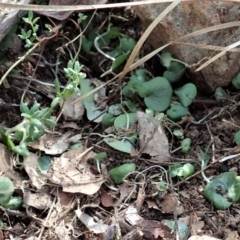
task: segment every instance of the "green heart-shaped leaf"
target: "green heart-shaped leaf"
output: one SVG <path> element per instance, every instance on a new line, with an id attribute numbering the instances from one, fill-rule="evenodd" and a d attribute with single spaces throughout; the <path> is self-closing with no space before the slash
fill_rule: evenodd
<path id="1" fill-rule="evenodd" d="M 155 111 L 161 112 L 166 110 L 169 106 L 171 101 L 172 95 L 172 89 L 171 85 L 168 80 L 162 77 L 157 77 L 149 81 L 145 82 L 144 82 L 140 85 L 136 86 L 138 92 L 140 96 L 144 98 L 144 101 L 147 107 Z"/>
<path id="2" fill-rule="evenodd" d="M 176 121 L 187 115 L 189 114 L 187 113 L 189 113 L 187 108 L 182 106 L 182 105 L 178 103 L 174 103 L 176 104 L 173 104 L 169 110 L 168 109 L 166 113 L 167 115 L 171 120 Z"/>
<path id="3" fill-rule="evenodd" d="M 130 141 L 126 140 L 120 140 L 113 138 L 103 138 L 104 142 L 113 148 L 122 152 L 129 153 L 131 153 L 133 150 L 133 146 Z"/>
<path id="4" fill-rule="evenodd" d="M 240 89 L 240 73 L 239 73 L 232 79 L 232 83 L 236 89 Z"/>
<path id="5" fill-rule="evenodd" d="M 114 126 L 117 131 L 121 128 L 131 128 L 131 127 L 134 123 L 136 120 L 136 113 L 126 113 L 128 114 L 123 114 L 117 117 L 114 122 Z"/>
<path id="6" fill-rule="evenodd" d="M 232 203 L 237 201 L 240 197 L 240 177 L 234 172 L 226 172 L 210 181 L 207 185 L 204 190 L 204 195 L 207 199 L 213 203 L 213 204 L 217 209 L 224 210 L 231 206 Z"/>
<path id="7" fill-rule="evenodd" d="M 108 113 L 107 113 L 103 116 L 102 121 L 103 128 L 104 126 L 105 128 L 113 126 L 115 118 L 113 115 L 114 114 Z"/>
<path id="8" fill-rule="evenodd" d="M 136 44 L 136 41 L 132 38 L 122 38 L 120 41 L 120 47 L 124 52 L 128 52 L 133 50 Z"/>
<path id="9" fill-rule="evenodd" d="M 195 98 L 197 94 L 197 89 L 195 85 L 191 83 L 187 83 L 181 88 L 175 91 L 175 94 L 178 96 L 179 100 L 184 107 L 188 107 L 192 102 Z"/>
<path id="10" fill-rule="evenodd" d="M 114 168 L 109 171 L 109 173 L 113 181 L 117 184 L 121 183 L 122 182 L 123 182 L 124 177 L 128 174 L 135 171 L 136 170 L 136 166 L 135 163 L 127 163 L 125 164 L 124 164 L 118 167 Z"/>
<path id="11" fill-rule="evenodd" d="M 0 204 L 4 204 L 8 203 L 8 202 L 10 199 L 14 191 L 14 187 L 13 183 L 10 179 L 0 176 Z"/>
<path id="12" fill-rule="evenodd" d="M 234 139 L 237 145 L 240 145 L 240 130 L 236 132 L 234 136 Z"/>
<path id="13" fill-rule="evenodd" d="M 50 169 L 51 165 L 51 161 L 52 161 L 51 157 L 47 156 L 43 156 L 39 158 L 38 161 L 38 168 L 39 168 L 41 172 L 48 171 Z"/>
<path id="14" fill-rule="evenodd" d="M 218 102 L 222 102 L 226 101 L 226 100 L 228 96 L 228 94 L 226 93 L 227 92 L 222 89 L 224 88 L 219 87 L 217 88 L 216 88 L 214 96 L 215 96 L 215 98 Z"/>
<path id="15" fill-rule="evenodd" d="M 189 138 L 185 138 L 181 143 L 182 151 L 183 153 L 187 153 L 189 151 L 191 143 L 191 139 Z"/>
<path id="16" fill-rule="evenodd" d="M 169 68 L 164 72 L 163 77 L 167 79 L 170 83 L 172 83 L 176 82 L 180 80 L 185 71 L 185 67 L 186 68 L 184 64 L 183 64 L 175 61 L 171 61 L 171 64 Z"/>

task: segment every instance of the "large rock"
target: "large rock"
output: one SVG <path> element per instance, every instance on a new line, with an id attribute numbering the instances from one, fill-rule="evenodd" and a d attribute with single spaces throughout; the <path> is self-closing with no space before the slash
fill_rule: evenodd
<path id="1" fill-rule="evenodd" d="M 182 2 L 167 15 L 158 25 L 153 31 L 149 37 L 148 40 L 154 48 L 157 48 L 164 44 L 177 39 L 185 35 L 204 28 L 223 23 L 237 21 L 239 21 L 240 3 L 213 1 L 195 1 L 191 2 Z M 217 86 L 227 86 L 239 71 L 240 62 L 239 53 L 229 52 L 228 53 L 199 72 L 195 72 L 194 69 L 190 69 L 189 72 L 191 78 L 199 88 L 206 92 L 212 92 Z M 191 43 L 221 46 L 227 46 L 235 42 L 240 40 L 240 27 L 235 27 L 216 31 L 186 40 Z M 191 65 L 192 64 L 196 63 L 203 58 L 213 56 L 220 52 L 181 45 L 171 45 L 167 50 L 174 54 L 175 57 Z M 143 27 L 147 28 L 152 21 L 170 4 L 159 3 L 158 4 L 144 5 L 140 5 L 134 8 L 137 14 L 142 21 Z"/>

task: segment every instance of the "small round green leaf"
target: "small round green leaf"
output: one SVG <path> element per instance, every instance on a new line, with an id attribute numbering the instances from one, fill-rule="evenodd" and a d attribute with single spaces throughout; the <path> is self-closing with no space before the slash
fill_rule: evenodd
<path id="1" fill-rule="evenodd" d="M 113 39 L 114 39 L 119 36 L 119 29 L 116 27 L 111 27 L 107 34 L 108 38 Z"/>
<path id="2" fill-rule="evenodd" d="M 103 138 L 104 142 L 113 148 L 122 152 L 129 153 L 131 153 L 133 151 L 133 147 L 131 142 L 127 140 L 120 140 L 113 138 Z"/>
<path id="3" fill-rule="evenodd" d="M 227 92 L 222 89 L 224 88 L 219 87 L 217 88 L 216 88 L 214 96 L 215 96 L 215 98 L 218 102 L 222 102 L 226 101 L 226 100 L 228 96 L 228 94 L 226 93 Z"/>
<path id="4" fill-rule="evenodd" d="M 171 101 L 172 95 L 172 89 L 171 85 L 168 80 L 162 77 L 157 77 L 149 81 L 145 82 L 144 81 L 141 85 L 137 85 L 136 88 L 140 96 L 144 98 L 144 101 L 147 107 L 155 111 L 161 112 L 166 110 L 169 106 Z"/>
<path id="5" fill-rule="evenodd" d="M 125 176 L 130 173 L 135 171 L 136 170 L 136 166 L 135 163 L 127 163 L 125 164 L 124 164 L 118 167 L 114 168 L 109 171 L 110 176 L 115 183 L 117 184 L 122 183 Z"/>
<path id="6" fill-rule="evenodd" d="M 123 114 L 117 117 L 114 121 L 114 126 L 117 131 L 121 128 L 127 128 L 127 124 L 130 129 L 132 125 L 133 125 L 136 120 L 136 113 L 126 113 L 128 114 Z"/>
<path id="7" fill-rule="evenodd" d="M 240 73 L 239 73 L 232 79 L 232 83 L 236 89 L 240 89 Z"/>
<path id="8" fill-rule="evenodd" d="M 240 130 L 236 132 L 234 136 L 234 139 L 237 145 L 240 145 Z"/>
<path id="9" fill-rule="evenodd" d="M 51 161 L 52 161 L 51 157 L 47 156 L 43 156 L 39 158 L 38 161 L 38 167 L 42 173 L 43 172 L 44 172 L 49 170 L 51 166 Z"/>
<path id="10" fill-rule="evenodd" d="M 181 143 L 182 151 L 183 153 L 187 153 L 190 149 L 191 139 L 189 138 L 185 138 Z"/>
<path id="11" fill-rule="evenodd" d="M 120 47 L 124 52 L 128 52 L 133 50 L 136 44 L 136 41 L 132 38 L 122 38 L 120 41 Z"/>
<path id="12" fill-rule="evenodd" d="M 26 145 L 25 144 L 21 144 L 21 145 L 16 146 L 11 150 L 18 154 L 25 157 L 28 157 L 29 155 L 30 154 L 28 149 Z"/>
<path id="13" fill-rule="evenodd" d="M 240 182 L 239 178 L 240 178 L 235 172 L 226 172 L 215 178 L 207 184 L 204 190 L 204 196 L 211 202 L 212 202 L 216 209 L 224 210 L 231 206 L 232 203 L 238 201 L 240 197 Z"/>
<path id="14" fill-rule="evenodd" d="M 192 102 L 195 98 L 197 94 L 197 89 L 195 85 L 191 83 L 187 83 L 181 88 L 175 91 L 175 94 L 178 96 L 179 100 L 184 107 L 188 107 Z"/>
<path id="15" fill-rule="evenodd" d="M 171 61 L 171 64 L 169 68 L 164 72 L 163 77 L 167 79 L 170 83 L 174 83 L 180 80 L 185 71 L 185 65 L 176 61 Z"/>
<path id="16" fill-rule="evenodd" d="M 23 203 L 22 199 L 21 199 L 18 197 L 11 197 L 9 201 L 5 204 L 2 205 L 4 208 L 12 210 L 18 210 L 20 207 L 21 209 L 21 207 Z"/>
<path id="17" fill-rule="evenodd" d="M 187 108 L 182 106 L 182 105 L 178 103 L 174 103 L 176 104 L 173 104 L 169 110 L 168 109 L 166 113 L 167 115 L 171 120 L 176 121 L 189 114 L 188 110 Z"/>
<path id="18" fill-rule="evenodd" d="M 171 177 L 176 177 L 177 175 L 180 179 L 184 179 L 187 178 L 187 177 L 192 175 L 195 171 L 195 167 L 192 164 L 188 163 L 183 165 L 179 164 L 175 164 L 177 165 L 170 166 L 169 170 L 170 170 Z"/>
<path id="19" fill-rule="evenodd" d="M 103 116 L 102 121 L 103 128 L 104 126 L 105 128 L 113 126 L 115 118 L 113 115 L 114 114 L 108 113 L 107 113 Z"/>
<path id="20" fill-rule="evenodd" d="M 0 176 L 0 204 L 3 205 L 1 204 L 6 204 L 10 199 L 14 191 L 14 186 L 12 181 L 8 178 L 7 178 Z"/>

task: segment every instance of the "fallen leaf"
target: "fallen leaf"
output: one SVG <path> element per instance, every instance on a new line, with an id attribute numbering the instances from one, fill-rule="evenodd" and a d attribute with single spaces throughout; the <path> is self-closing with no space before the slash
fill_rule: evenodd
<path id="1" fill-rule="evenodd" d="M 161 202 L 162 212 L 163 213 L 174 213 L 176 209 L 176 205 L 175 201 L 176 201 L 173 195 L 171 194 L 167 194 L 164 196 L 164 200 Z"/>
<path id="2" fill-rule="evenodd" d="M 73 149 L 68 151 L 63 154 L 58 158 L 54 158 L 53 162 L 52 167 L 47 174 L 50 181 L 61 186 L 62 186 L 64 192 L 79 193 L 79 192 L 84 194 L 91 195 L 97 192 L 101 186 L 103 182 L 105 182 L 107 177 L 102 174 L 94 174 L 91 166 L 87 161 L 88 159 L 93 158 L 96 154 L 89 149 L 85 150 L 82 148 Z"/>
<path id="3" fill-rule="evenodd" d="M 92 231 L 96 234 L 102 233 L 106 232 L 109 226 L 105 224 L 104 224 L 102 220 L 100 220 L 97 222 L 95 222 L 93 218 L 87 214 L 83 213 L 80 209 L 76 209 L 75 212 L 80 221 L 91 231 Z"/>
<path id="4" fill-rule="evenodd" d="M 135 191 L 132 190 L 134 190 L 134 186 L 128 186 L 127 183 L 124 183 L 119 187 L 120 191 L 120 196 L 118 200 L 115 204 L 115 206 L 118 206 L 122 204 L 127 197 L 130 197 L 128 198 L 132 197 L 132 194 L 135 194 Z"/>
<path id="5" fill-rule="evenodd" d="M 65 120 L 81 120 L 82 117 L 85 111 L 85 109 L 83 105 L 82 101 L 79 101 L 75 104 L 71 104 L 78 98 L 80 97 L 75 94 L 72 94 L 72 95 L 68 97 L 64 103 L 62 111 L 63 111 L 63 115 Z M 63 103 L 63 99 L 60 103 L 62 105 Z"/>
<path id="6" fill-rule="evenodd" d="M 17 171 L 14 171 L 13 162 L 14 161 L 13 158 L 14 157 L 13 152 L 12 152 L 6 148 L 6 146 L 0 143 L 0 171 L 2 172 L 2 176 L 6 177 L 12 180 L 14 185 L 16 189 L 20 189 L 22 185 L 22 181 L 25 180 Z"/>
<path id="7" fill-rule="evenodd" d="M 195 222 L 191 224 L 191 235 L 195 235 L 201 233 L 202 231 L 203 226 L 204 228 L 204 221 L 197 221 L 199 222 Z"/>
<path id="8" fill-rule="evenodd" d="M 24 198 L 23 196 L 24 204 L 31 206 L 37 209 L 43 210 L 47 208 L 50 208 L 52 204 L 52 200 L 50 195 L 47 193 L 41 192 L 33 193 L 29 191 L 24 191 Z"/>
<path id="9" fill-rule="evenodd" d="M 139 111 L 137 112 L 138 126 L 139 135 L 140 147 L 140 152 L 149 154 L 152 158 L 150 161 L 156 163 L 160 163 L 168 161 L 170 156 L 169 153 L 169 145 L 168 140 L 161 125 L 161 121 L 155 119 L 149 115 Z"/>
<path id="10" fill-rule="evenodd" d="M 28 157 L 25 157 L 23 163 L 25 167 L 25 171 L 26 171 L 31 181 L 31 184 L 37 188 L 37 189 L 41 189 L 43 185 L 45 185 L 47 178 L 48 177 L 44 175 L 39 171 L 38 167 L 38 163 L 39 156 L 35 154 L 31 153 L 30 154 Z"/>
<path id="11" fill-rule="evenodd" d="M 73 133 L 69 131 L 70 132 L 66 132 L 64 135 L 60 136 L 56 136 L 52 134 L 47 134 L 41 137 L 36 141 L 30 144 L 31 147 L 45 152 L 46 154 L 53 155 L 61 154 L 66 151 L 69 147 L 70 143 L 74 143 L 80 139 L 81 139 L 81 134 L 78 134 L 71 137 L 69 136 Z"/>
<path id="12" fill-rule="evenodd" d="M 102 205 L 105 207 L 112 207 L 114 204 L 113 199 L 104 189 L 100 189 L 101 201 Z"/>

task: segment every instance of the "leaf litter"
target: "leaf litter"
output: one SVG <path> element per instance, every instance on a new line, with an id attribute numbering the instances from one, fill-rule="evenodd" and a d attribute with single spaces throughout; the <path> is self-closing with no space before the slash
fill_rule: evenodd
<path id="1" fill-rule="evenodd" d="M 122 239 L 127 239 L 139 230 L 139 237 L 143 236 L 148 239 L 174 239 L 173 229 L 164 225 L 158 217 L 168 218 L 170 213 L 172 220 L 174 214 L 192 218 L 192 223 L 179 218 L 179 221 L 195 227 L 190 239 L 217 239 L 203 234 L 216 235 L 219 230 L 216 226 L 225 224 L 227 219 L 229 226 L 236 226 L 240 217 L 232 209 L 227 217 L 219 212 L 212 213 L 210 203 L 208 206 L 202 195 L 204 184 L 199 176 L 190 180 L 190 184 L 184 184 L 185 189 L 178 192 L 175 188 L 173 192 L 159 197 L 159 190 L 152 180 L 154 175 L 158 174 L 156 178 L 160 182 L 166 180 L 164 174 L 160 174 L 159 166 L 173 164 L 169 151 L 168 139 L 172 137 L 163 130 L 166 125 L 172 131 L 176 127 L 166 122 L 160 122 L 142 112 L 137 112 L 138 120 L 139 142 L 133 146 L 139 150 L 138 154 L 130 157 L 115 151 L 104 161 L 109 169 L 135 160 L 138 167 L 136 173 L 130 173 L 119 186 L 114 185 L 106 173 L 99 173 L 92 160 L 96 154 L 92 150 L 99 147 L 96 143 L 97 139 L 88 136 L 86 142 L 89 148 L 85 147 L 79 149 L 69 150 L 70 145 L 82 139 L 82 135 L 73 131 L 68 132 L 59 135 L 47 134 L 38 141 L 32 144 L 32 148 L 36 150 L 36 154 L 31 153 L 29 157 L 24 158 L 23 164 L 29 167 L 24 168 L 28 176 L 28 183 L 24 182 L 23 195 L 25 203 L 32 207 L 28 216 L 35 220 L 36 212 L 40 217 L 45 204 L 49 216 L 37 220 L 43 227 L 40 236 L 51 239 L 55 236 L 59 239 L 70 239 L 71 232 L 82 237 L 85 231 L 99 233 L 98 238 L 102 237 L 101 233 L 107 232 L 119 236 L 116 230 L 111 230 L 119 225 L 123 229 L 128 229 Z M 193 140 L 193 147 L 197 146 L 183 158 L 181 154 L 176 155 L 182 161 L 189 158 L 193 161 L 196 157 L 200 146 L 209 141 L 209 132 L 201 126 L 193 125 L 192 119 L 180 125 L 183 129 L 185 135 Z M 236 129 L 228 123 L 212 120 L 211 133 L 215 136 L 217 150 L 232 146 L 232 139 L 226 134 Z M 0 164 L 3 175 L 13 179 L 16 190 L 22 189 L 22 176 L 12 163 L 17 163 L 5 148 L 2 154 L 4 158 Z M 68 111 L 64 111 L 65 121 L 76 121 L 84 118 L 81 105 L 77 105 L 77 109 L 73 107 L 69 101 L 66 106 Z M 37 165 L 39 150 L 53 156 L 51 167 L 47 172 L 40 172 Z M 99 97 L 92 95 L 90 105 L 95 107 L 90 111 L 97 117 L 107 109 L 100 111 L 95 99 L 104 99 L 104 93 Z M 80 230 L 69 215 L 74 212 L 78 199 L 81 205 L 75 212 L 77 217 L 84 223 L 85 227 Z M 222 231 L 219 235 L 234 239 L 238 239 L 238 234 L 233 231 L 229 233 Z M 62 125 L 70 129 L 80 130 L 83 126 L 68 122 Z M 206 108 L 200 107 L 200 111 L 195 110 L 192 115 L 197 118 L 197 114 L 201 116 L 206 113 Z M 216 169 L 208 169 L 205 174 L 212 175 L 219 174 Z M 174 138 L 170 144 L 175 148 L 179 140 Z M 154 200 L 152 206 L 158 211 L 151 211 L 149 199 Z M 106 210 L 95 211 L 102 203 Z M 84 237 L 88 239 L 94 239 L 94 235 L 90 233 Z M 33 193 L 27 190 L 33 187 L 39 192 Z M 213 222 L 213 227 L 207 224 L 206 218 Z M 236 163 L 232 160 L 228 165 L 233 168 Z M 14 212 L 5 210 L 8 215 Z M 217 151 L 214 156 L 219 157 L 220 155 Z M 175 196 L 175 192 L 180 193 L 179 197 Z M 16 181 L 18 173 L 21 179 Z M 146 153 L 150 158 L 143 158 Z M 192 200 L 198 196 L 197 202 Z M 93 89 L 92 82 L 88 85 Z M 106 145 L 101 145 L 102 148 L 106 149 Z M 51 192 L 54 185 L 55 191 Z M 29 232 L 34 231 L 30 227 Z M 101 199 L 98 192 L 101 192 Z M 107 106 L 104 102 L 103 107 Z M 176 197 L 178 201 L 174 202 Z M 149 206 L 145 207 L 147 202 Z M 203 236 L 195 236 L 199 234 Z"/>

